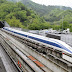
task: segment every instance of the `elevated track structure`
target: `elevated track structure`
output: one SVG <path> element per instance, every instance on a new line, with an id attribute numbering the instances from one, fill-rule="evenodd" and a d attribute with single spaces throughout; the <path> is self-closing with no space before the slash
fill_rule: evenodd
<path id="1" fill-rule="evenodd" d="M 70 54 L 64 53 L 60 51 L 53 48 L 51 48 L 44 44 L 40 42 L 34 41 L 36 40 L 32 40 L 28 38 L 25 38 L 27 37 L 22 38 L 19 36 L 15 34 L 13 34 L 9 32 L 2 30 L 0 30 L 0 42 L 3 47 L 12 60 L 18 68 L 20 72 L 72 72 L 72 61 L 70 60 L 65 59 L 65 55 L 67 59 L 67 57 L 70 59 L 72 59 L 72 56 Z"/>

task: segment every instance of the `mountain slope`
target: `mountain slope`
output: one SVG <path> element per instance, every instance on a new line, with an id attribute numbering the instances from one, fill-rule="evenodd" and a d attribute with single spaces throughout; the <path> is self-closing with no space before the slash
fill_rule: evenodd
<path id="1" fill-rule="evenodd" d="M 48 6 L 42 5 L 35 3 L 30 0 L 7 0 L 10 1 L 16 2 L 20 1 L 29 8 L 33 9 L 33 10 L 37 12 L 35 13 L 37 13 L 41 16 L 43 16 L 49 14 L 52 10 L 56 9 L 67 10 L 72 10 L 72 8 L 68 7 L 61 6 L 63 7 L 57 6 Z"/>
<path id="2" fill-rule="evenodd" d="M 62 10 L 56 9 L 54 10 L 53 10 L 49 13 L 51 14 L 49 14 L 45 16 L 44 16 L 47 21 L 51 22 L 55 22 L 59 21 L 61 24 L 62 20 L 63 17 L 63 21 L 68 21 L 66 22 L 72 23 L 72 10 L 64 10 L 66 11 Z"/>
<path id="3" fill-rule="evenodd" d="M 20 0 L 23 4 L 32 9 L 38 14 L 41 16 L 45 17 L 44 18 L 47 22 L 51 22 L 53 25 L 54 23 L 58 24 L 62 23 L 62 18 L 63 16 L 63 20 L 69 22 L 67 23 L 72 23 L 72 8 L 63 6 L 48 6 L 37 4 L 29 0 Z"/>
<path id="4" fill-rule="evenodd" d="M 2 20 L 4 20 L 8 22 L 9 25 L 10 23 L 10 26 L 17 27 L 25 28 L 30 29 L 42 29 L 46 27 L 44 24 L 45 23 L 46 23 L 44 19 L 41 17 L 35 14 L 33 10 L 28 9 L 26 6 L 23 6 L 25 5 L 20 2 L 17 3 L 9 2 L 5 0 L 0 0 L 0 20 L 4 21 Z"/>
<path id="5" fill-rule="evenodd" d="M 26 28 L 26 26 L 30 29 L 38 29 L 51 28 L 51 27 L 55 29 L 59 29 L 63 27 L 61 27 L 62 25 L 60 24 L 64 23 L 64 27 L 66 23 L 67 24 L 66 27 L 63 28 L 66 29 L 68 27 L 72 29 L 72 8 L 68 7 L 60 6 L 62 7 L 58 6 L 50 6 L 40 5 L 35 3 L 30 0 L 7 0 L 10 1 L 16 2 L 20 1 L 26 6 L 23 6 L 20 2 L 18 6 L 19 8 L 16 8 L 15 11 L 20 11 L 20 9 L 22 10 L 26 8 L 27 10 L 23 12 L 24 11 L 20 12 L 17 12 L 19 13 L 14 15 L 16 15 L 16 19 L 20 19 L 20 23 L 21 21 L 22 23 Z M 6 16 L 8 19 L 8 16 L 12 17 L 10 16 L 15 14 L 13 13 L 15 12 L 11 13 L 10 15 Z M 26 12 L 31 16 L 26 16 L 26 14 L 25 16 Z M 7 14 L 5 13 L 3 14 L 6 14 L 2 16 L 4 16 Z M 46 19 L 47 22 L 45 22 Z M 19 3 L 14 3 L 17 4 Z M 39 15 L 41 16 L 38 16 Z"/>

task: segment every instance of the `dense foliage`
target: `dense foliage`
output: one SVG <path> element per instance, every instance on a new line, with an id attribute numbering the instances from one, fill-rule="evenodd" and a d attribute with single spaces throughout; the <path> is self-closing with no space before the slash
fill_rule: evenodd
<path id="1" fill-rule="evenodd" d="M 52 6 L 48 6 L 42 5 L 37 4 L 29 0 L 19 0 L 20 1 L 22 2 L 17 2 L 18 0 L 6 0 L 8 1 L 4 0 L 0 0 L 0 20 L 4 20 L 7 21 L 10 25 L 11 26 L 19 27 L 29 29 L 35 29 L 33 30 L 42 29 L 46 29 L 51 28 L 55 29 L 59 30 L 57 29 L 62 29 L 62 25 L 63 25 L 63 29 L 70 28 L 71 32 L 72 30 L 72 9 L 69 7 Z M 9 1 L 14 1 L 12 2 L 7 2 Z"/>
<path id="2" fill-rule="evenodd" d="M 25 5 L 20 2 L 17 3 L 9 2 L 5 0 L 0 0 L 0 20 L 2 20 L 3 22 L 3 20 L 7 21 L 10 25 L 11 26 L 24 28 L 35 29 L 44 29 L 48 27 L 49 23 L 48 22 L 46 27 L 45 23 L 46 23 L 44 19 L 36 14 L 35 15 L 34 11 L 26 8 Z"/>
<path id="3" fill-rule="evenodd" d="M 53 27 L 53 29 L 59 29 L 63 27 L 61 25 L 66 23 L 69 25 L 65 25 L 68 27 L 63 26 L 64 28 L 62 29 L 65 29 L 69 27 L 72 32 L 72 8 L 68 7 L 60 6 L 50 6 L 40 5 L 35 3 L 30 0 L 19 0 L 20 1 L 29 9 L 33 9 L 36 13 L 36 14 L 40 15 L 43 19 L 49 23 L 50 24 L 46 26 L 49 26 L 45 28 L 48 28 Z M 17 2 L 18 0 L 7 0 L 10 1 Z M 46 24 L 47 24 L 47 23 L 46 22 Z M 45 24 L 44 25 L 45 27 Z"/>

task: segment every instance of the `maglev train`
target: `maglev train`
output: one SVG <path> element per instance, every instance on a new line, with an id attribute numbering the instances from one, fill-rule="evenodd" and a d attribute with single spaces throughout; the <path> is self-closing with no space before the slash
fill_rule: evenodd
<path id="1" fill-rule="evenodd" d="M 72 47 L 69 46 L 69 45 L 64 42 L 60 40 L 50 38 L 38 35 L 30 33 L 17 30 L 7 27 L 3 27 L 3 30 L 13 33 L 19 35 L 23 37 L 25 37 L 35 40 L 39 42 L 41 42 L 50 46 L 59 50 L 67 53 L 72 54 Z"/>

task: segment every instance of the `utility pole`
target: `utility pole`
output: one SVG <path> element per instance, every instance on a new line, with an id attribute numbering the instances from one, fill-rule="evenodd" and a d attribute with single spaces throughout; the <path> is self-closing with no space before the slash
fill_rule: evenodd
<path id="1" fill-rule="evenodd" d="M 64 16 L 62 16 L 62 32 L 63 30 L 63 20 Z M 62 6 L 60 6 L 60 10 L 62 10 Z"/>

